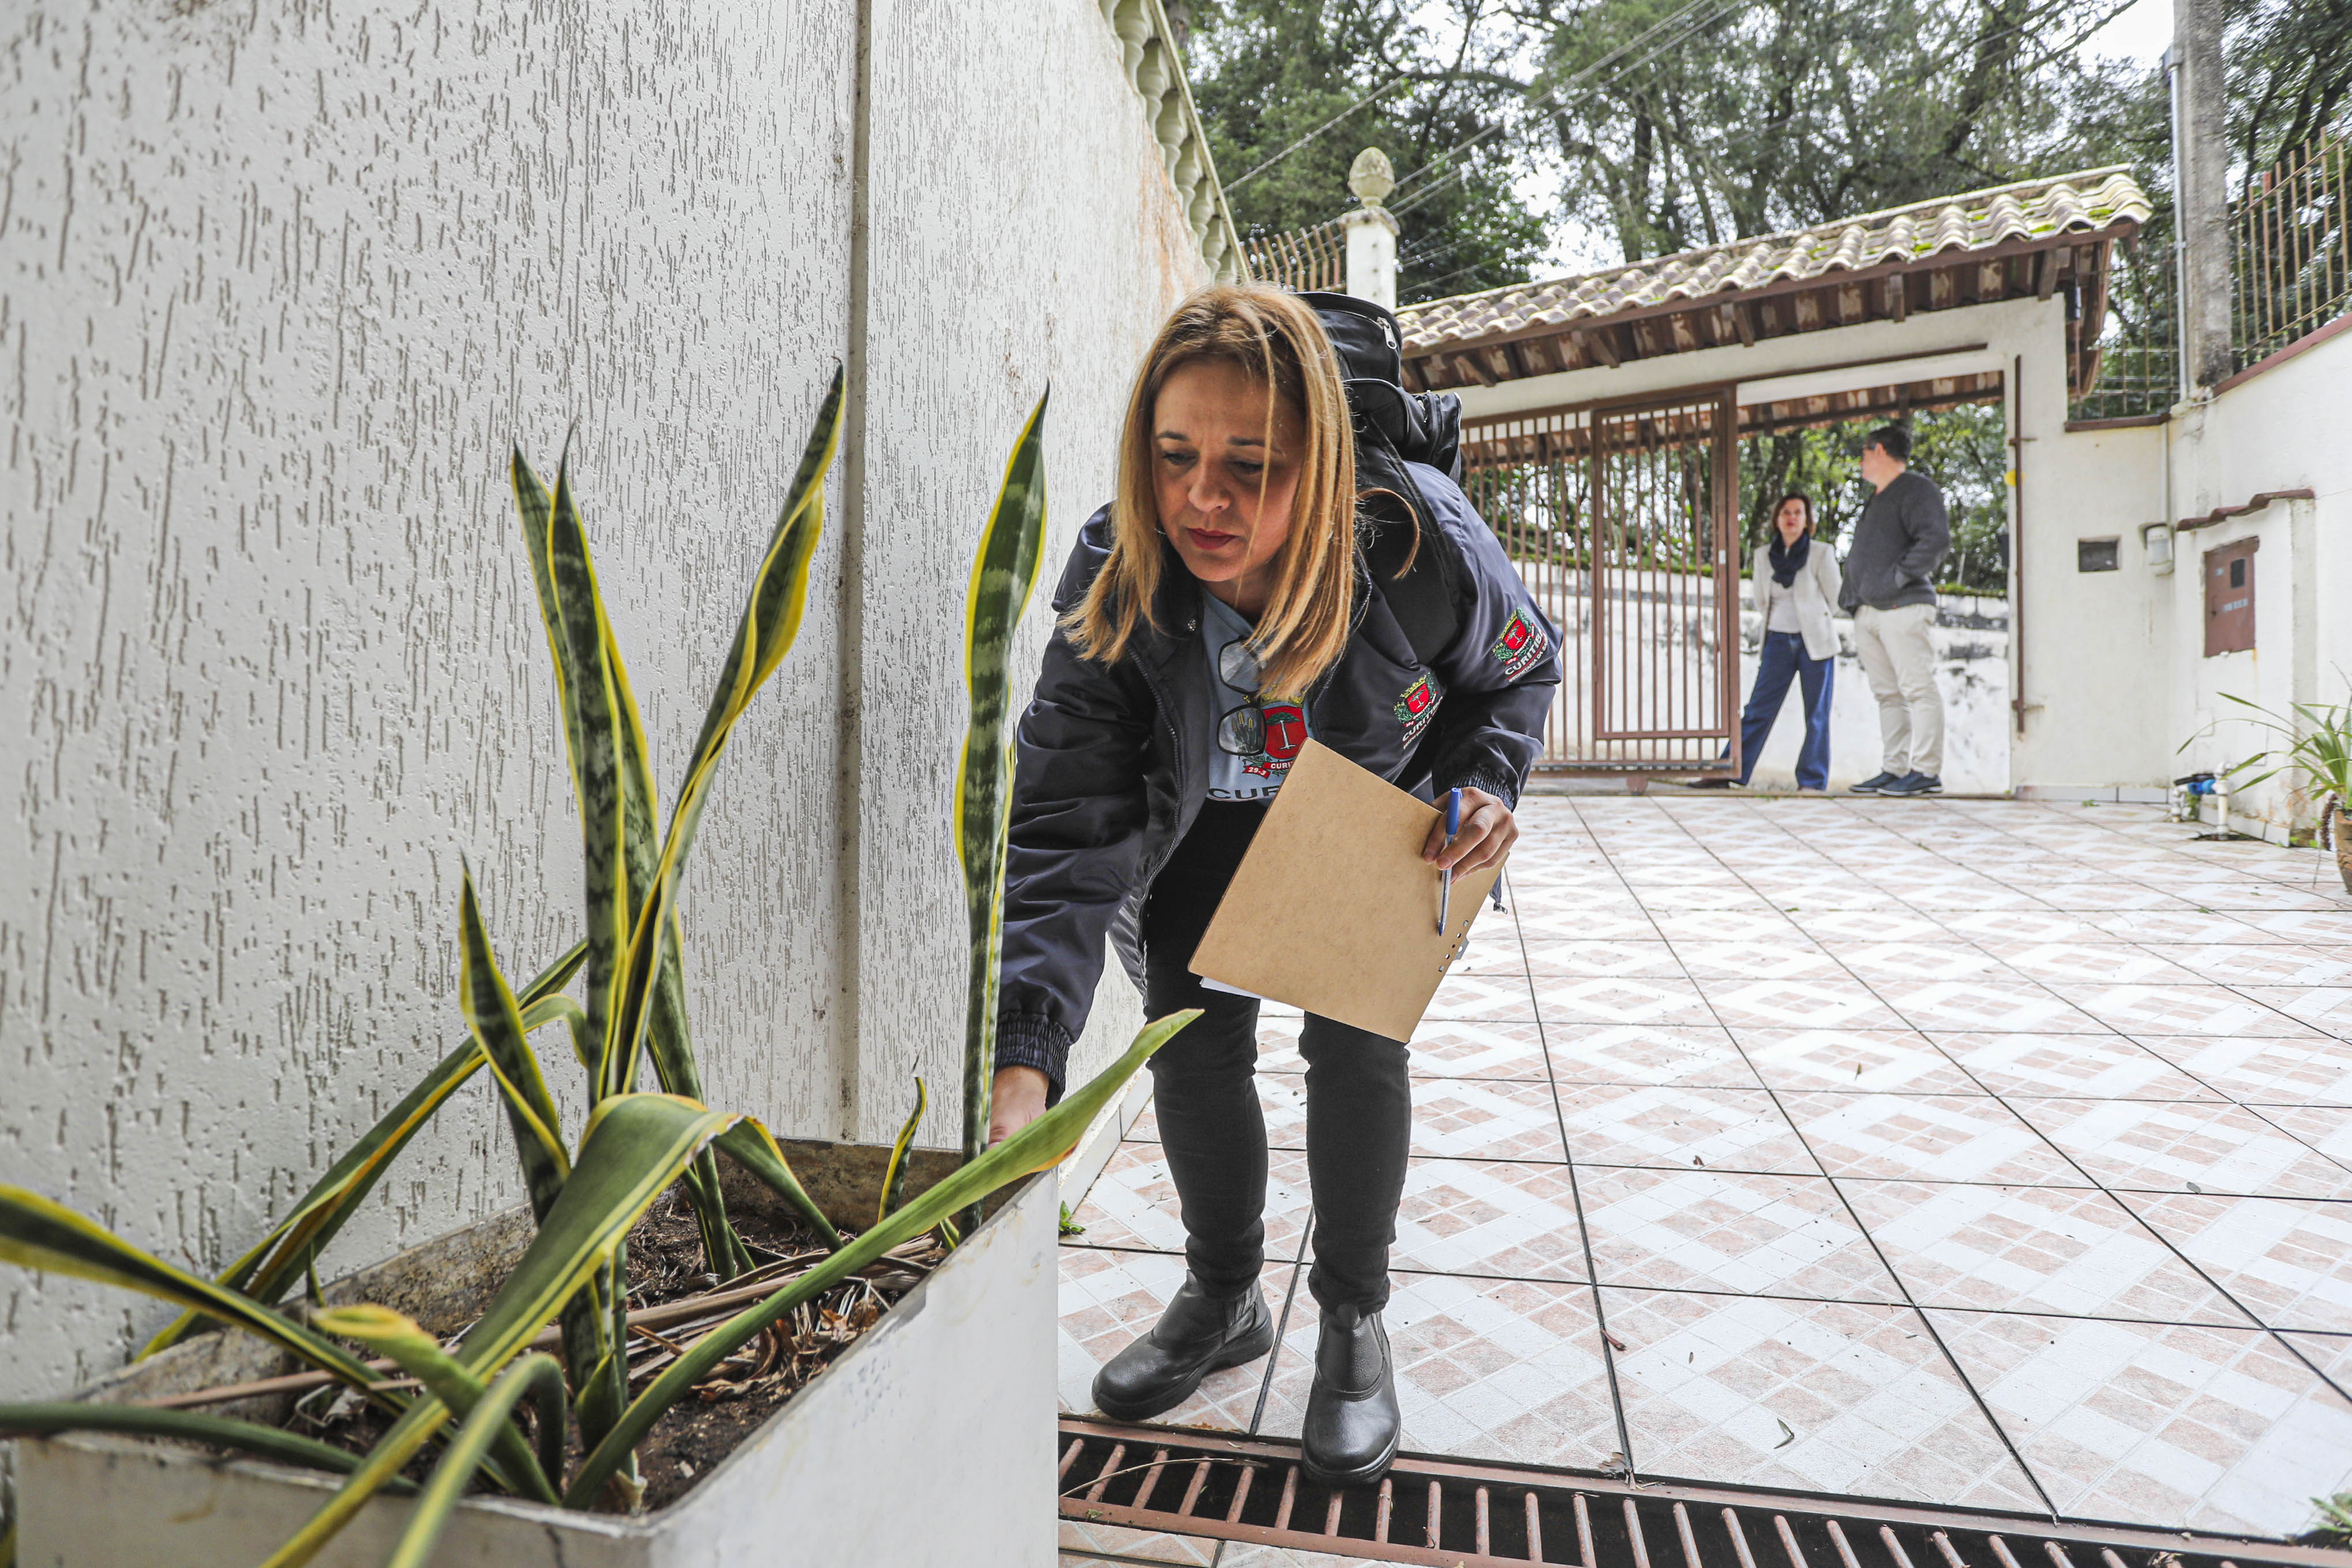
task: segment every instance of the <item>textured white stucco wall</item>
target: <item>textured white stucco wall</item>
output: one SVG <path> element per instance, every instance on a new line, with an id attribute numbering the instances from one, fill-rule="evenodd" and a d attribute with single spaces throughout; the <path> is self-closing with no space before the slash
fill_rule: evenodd
<path id="1" fill-rule="evenodd" d="M 859 114 L 857 8 L 845 0 L 718 9 L 632 0 L 613 5 L 196 6 L 26 3 L 0 20 L 0 773 L 16 810 L 0 831 L 0 1179 L 32 1186 L 198 1268 L 232 1258 L 454 1039 L 451 940 L 460 855 L 471 859 L 499 952 L 520 978 L 570 941 L 578 922 L 578 839 L 534 605 L 503 476 L 510 439 L 551 465 L 565 438 L 665 789 L 673 787 L 754 559 L 833 365 L 866 355 L 868 500 L 863 518 L 834 513 L 799 647 L 742 728 L 698 843 L 687 902 L 696 1032 L 712 1099 L 818 1136 L 894 1128 L 913 1066 L 950 1102 L 961 1025 L 961 906 L 945 829 L 950 759 L 961 734 L 960 607 L 968 547 L 1028 402 L 1053 377 L 1055 555 L 1108 483 L 1109 430 L 1141 342 L 1198 268 L 1108 27 L 1087 0 L 991 15 L 878 2 L 870 8 L 873 101 Z M 487 1095 L 467 1090 L 440 1114 L 326 1261 L 344 1268 L 516 1200 L 508 1136 Z M 112 1363 L 164 1314 L 117 1293 L 0 1273 L 0 1398 L 58 1390 Z M 862 213 L 871 335 L 851 311 Z M 845 615 L 864 638 L 863 664 L 841 657 Z M 878 128 L 860 192 L 860 119 Z"/>
<path id="2" fill-rule="evenodd" d="M 908 1113 L 916 1072 L 933 1089 L 924 1142 L 958 1142 L 966 941 L 961 878 L 949 831 L 956 753 L 940 736 L 961 736 L 967 711 L 960 658 L 963 599 L 971 552 L 1023 419 L 1050 384 L 1046 447 L 1049 536 L 1038 589 L 1021 633 L 1019 710 L 1047 630 L 1050 594 L 1080 523 L 1110 497 L 1118 427 L 1141 353 L 1175 300 L 1207 279 L 1138 99 L 1121 73 L 1118 43 L 1091 0 L 1002 7 L 981 27 L 954 7 L 878 0 L 875 10 L 870 217 L 873 292 L 867 304 L 868 408 L 858 738 L 856 916 L 861 932 L 854 1097 L 845 1108 L 844 1136 L 887 1142 Z M 1132 988 L 1111 963 L 1072 1073 L 1089 1076 L 1141 1022 Z"/>
<path id="3" fill-rule="evenodd" d="M 2231 764 L 2281 739 L 2263 732 L 2224 692 L 2285 713 L 2292 702 L 2341 706 L 2352 699 L 2352 335 L 2339 335 L 2225 392 L 2169 426 L 2179 514 L 2191 516 L 2244 504 L 2256 493 L 2310 488 L 2315 499 L 2283 502 L 2177 538 L 2177 570 L 2167 584 L 2171 622 L 2169 729 L 2174 742 L 2191 741 L 2171 774 Z M 2256 648 L 2208 658 L 2203 653 L 2202 556 L 2209 550 L 2247 537 L 2256 538 Z M 2284 777 L 2233 797 L 2233 827 L 2277 839 L 2314 825 L 2318 802 L 2302 799 L 2298 780 Z"/>

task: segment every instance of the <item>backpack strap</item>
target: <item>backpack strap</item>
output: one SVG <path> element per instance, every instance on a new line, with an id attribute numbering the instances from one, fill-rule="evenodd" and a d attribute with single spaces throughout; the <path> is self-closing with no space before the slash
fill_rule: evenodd
<path id="1" fill-rule="evenodd" d="M 1458 604 L 1464 568 L 1455 544 L 1435 520 L 1433 509 L 1393 448 L 1375 430 L 1358 442 L 1358 486 L 1364 496 L 1360 546 L 1375 591 L 1381 595 L 1421 665 L 1431 667 L 1457 637 L 1462 624 Z"/>

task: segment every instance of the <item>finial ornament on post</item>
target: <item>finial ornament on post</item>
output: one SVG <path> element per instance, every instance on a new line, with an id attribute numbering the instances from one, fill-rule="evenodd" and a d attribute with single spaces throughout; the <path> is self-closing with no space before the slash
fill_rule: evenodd
<path id="1" fill-rule="evenodd" d="M 1366 147 L 1355 159 L 1349 174 L 1349 187 L 1363 205 L 1342 215 L 1347 247 L 1347 292 L 1392 310 L 1396 304 L 1396 239 L 1399 228 L 1396 219 L 1381 205 L 1396 184 L 1392 165 L 1381 149 Z"/>
<path id="2" fill-rule="evenodd" d="M 1394 172 L 1390 161 L 1380 149 L 1368 147 L 1359 153 L 1351 166 L 1349 176 L 1349 187 L 1368 207 L 1379 207 L 1395 186 Z"/>

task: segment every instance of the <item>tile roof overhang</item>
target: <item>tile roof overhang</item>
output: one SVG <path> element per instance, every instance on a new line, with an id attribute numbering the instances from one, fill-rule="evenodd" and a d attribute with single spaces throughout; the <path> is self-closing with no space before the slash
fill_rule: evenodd
<path id="1" fill-rule="evenodd" d="M 1400 310 L 1407 384 L 1420 390 L 1480 385 L 1673 353 L 2021 297 L 2066 298 L 2069 385 L 2079 394 L 2095 378 L 2111 245 L 2135 234 L 2152 208 L 2127 166 L 2117 165 L 1925 202 L 1787 234 L 1745 239 L 1603 270 L 1412 305 Z"/>

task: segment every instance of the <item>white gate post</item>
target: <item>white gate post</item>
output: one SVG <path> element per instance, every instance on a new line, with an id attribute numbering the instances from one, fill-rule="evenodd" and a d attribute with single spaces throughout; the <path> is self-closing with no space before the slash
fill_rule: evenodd
<path id="1" fill-rule="evenodd" d="M 1393 310 L 1396 303 L 1396 219 L 1380 205 L 1395 184 L 1392 168 L 1384 154 L 1376 148 L 1366 148 L 1352 163 L 1349 180 L 1349 187 L 1364 205 L 1344 214 L 1341 220 L 1346 231 L 1346 292 Z"/>

